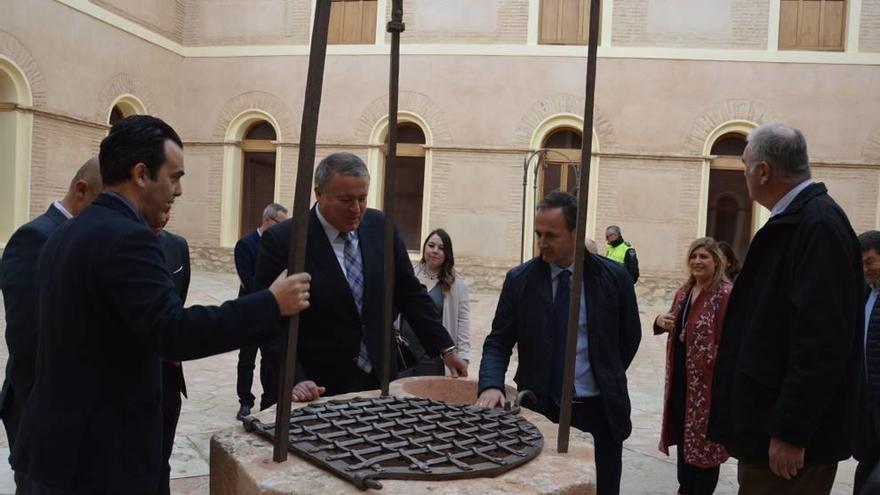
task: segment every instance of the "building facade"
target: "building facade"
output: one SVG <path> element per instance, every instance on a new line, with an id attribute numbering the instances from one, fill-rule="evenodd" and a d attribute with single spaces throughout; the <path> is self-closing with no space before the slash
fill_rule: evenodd
<path id="1" fill-rule="evenodd" d="M 637 249 L 646 279 L 681 279 L 685 249 L 694 238 L 708 234 L 729 241 L 743 255 L 753 232 L 766 220 L 767 211 L 749 202 L 739 160 L 745 133 L 760 123 L 782 121 L 801 128 L 807 137 L 815 178 L 826 183 L 858 232 L 880 227 L 880 0 L 603 0 L 602 5 L 587 233 L 603 244 L 605 226 L 616 223 Z M 314 1 L 301 0 L 0 0 L 0 242 L 62 194 L 73 171 L 92 154 L 114 120 L 137 112 L 160 116 L 177 129 L 185 143 L 184 195 L 177 201 L 169 229 L 186 236 L 197 260 L 205 268 L 232 270 L 230 250 L 241 234 L 255 227 L 260 208 L 271 200 L 292 205 Z M 453 238 L 458 263 L 477 278 L 494 286 L 505 269 L 534 254 L 532 212 L 537 197 L 555 188 L 574 190 L 583 124 L 588 0 L 405 0 L 400 83 L 400 168 L 396 176 L 399 226 L 412 251 L 431 228 L 444 227 Z M 390 0 L 334 0 L 318 137 L 318 158 L 342 149 L 363 156 L 373 175 L 369 205 L 380 208 L 387 122 L 389 39 L 383 28 L 390 14 Z"/>

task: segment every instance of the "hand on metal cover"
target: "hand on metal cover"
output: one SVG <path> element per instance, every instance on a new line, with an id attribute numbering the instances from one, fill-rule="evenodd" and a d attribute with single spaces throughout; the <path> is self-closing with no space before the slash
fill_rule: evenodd
<path id="1" fill-rule="evenodd" d="M 507 401 L 503 391 L 496 388 L 489 388 L 482 392 L 476 402 L 476 406 L 483 408 L 495 408 L 504 406 Z"/>
<path id="2" fill-rule="evenodd" d="M 304 380 L 295 385 L 292 392 L 292 400 L 296 402 L 310 402 L 318 399 L 325 393 L 326 389 L 325 387 L 319 386 L 314 382 L 309 380 Z"/>

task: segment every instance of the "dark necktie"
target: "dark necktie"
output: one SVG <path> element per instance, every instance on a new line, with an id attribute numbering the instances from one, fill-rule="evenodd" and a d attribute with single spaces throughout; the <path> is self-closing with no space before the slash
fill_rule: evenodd
<path id="1" fill-rule="evenodd" d="M 880 297 L 877 297 L 869 317 L 865 346 L 866 370 L 869 391 L 871 398 L 875 401 L 880 401 Z"/>
<path id="2" fill-rule="evenodd" d="M 561 394 L 563 383 L 563 376 L 568 318 L 571 286 L 570 282 L 571 272 L 566 269 L 557 274 L 557 286 L 553 304 L 553 362 L 550 396 L 558 406 L 561 401 Z"/>

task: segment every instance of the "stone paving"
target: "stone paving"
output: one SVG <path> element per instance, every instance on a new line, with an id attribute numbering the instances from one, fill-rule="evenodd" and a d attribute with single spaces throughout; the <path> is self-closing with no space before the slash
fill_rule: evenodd
<path id="1" fill-rule="evenodd" d="M 640 300 L 644 333 L 641 347 L 628 374 L 633 407 L 633 435 L 624 443 L 622 494 L 674 495 L 677 489 L 674 451 L 668 458 L 657 450 L 663 390 L 665 339 L 651 335 L 649 324 L 659 311 L 667 310 L 666 302 L 647 297 Z M 234 416 L 238 406 L 235 390 L 237 352 L 184 363 L 189 399 L 184 401 L 172 459 L 172 493 L 180 495 L 203 495 L 209 493 L 208 481 L 209 439 L 213 433 L 237 425 Z M 194 272 L 188 304 L 216 304 L 237 296 L 237 281 L 235 275 L 200 272 Z M 474 377 L 478 370 L 481 344 L 489 330 L 498 295 L 495 291 L 476 291 L 471 294 L 472 335 L 473 351 L 469 373 Z M 840 464 L 833 495 L 851 495 L 855 462 L 850 460 Z M 722 465 L 721 476 L 716 495 L 731 495 L 737 492 L 735 460 Z M 11 494 L 15 491 L 11 472 L 6 462 L 0 461 L 0 494 Z M 4 433 L 0 430 L 0 455 L 4 460 L 8 455 L 8 445 Z M 6 346 L 0 346 L 0 366 L 5 366 L 7 355 Z M 512 377 L 516 362 L 514 355 L 507 379 Z M 253 393 L 259 397 L 260 387 L 257 379 Z M 0 316 L 0 329 L 5 330 L 5 317 Z"/>

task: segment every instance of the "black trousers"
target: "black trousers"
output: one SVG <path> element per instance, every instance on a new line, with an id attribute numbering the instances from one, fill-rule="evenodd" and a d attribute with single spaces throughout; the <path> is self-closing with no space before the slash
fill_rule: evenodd
<path id="1" fill-rule="evenodd" d="M 868 406 L 866 421 L 860 434 L 865 450 L 861 455 L 855 473 L 853 495 L 869 495 L 875 493 L 880 493 L 880 403 L 872 402 Z"/>
<path id="2" fill-rule="evenodd" d="M 708 468 L 702 468 L 685 463 L 684 454 L 683 441 L 677 447 L 677 475 L 679 486 L 678 493 L 682 495 L 712 495 L 717 485 L 720 472 L 720 466 Z"/>
<path id="3" fill-rule="evenodd" d="M 253 408 L 255 401 L 255 397 L 251 391 L 256 360 L 256 355 L 259 348 L 261 357 L 260 380 L 263 390 L 260 407 L 261 410 L 273 405 L 277 394 L 278 382 L 277 370 L 279 365 L 276 361 L 280 358 L 280 351 L 274 347 L 279 343 L 273 342 L 240 348 L 237 369 L 237 383 L 236 388 L 240 404 Z"/>
<path id="4" fill-rule="evenodd" d="M 12 452 L 23 407 L 25 401 L 20 397 L 16 396 L 15 389 L 14 391 L 11 386 L 7 393 L 5 404 L 3 405 L 2 420 L 6 433 L 10 452 Z M 28 485 L 26 477 L 24 473 L 14 472 L 14 478 L 17 495 L 26 495 L 28 492 Z"/>
<path id="5" fill-rule="evenodd" d="M 176 430 L 182 405 L 181 394 L 180 371 L 177 364 L 162 360 L 162 378 L 163 382 L 162 397 L 163 434 L 162 443 L 163 456 L 162 477 L 159 487 L 159 495 L 166 495 L 170 493 L 170 459 L 173 447 Z"/>
<path id="6" fill-rule="evenodd" d="M 445 376 L 445 366 L 440 356 L 433 358 L 425 358 L 419 361 L 411 368 L 398 373 L 398 378 L 418 376 Z"/>
<path id="7" fill-rule="evenodd" d="M 597 474 L 596 487 L 596 495 L 618 495 L 620 491 L 620 485 L 622 470 L 622 441 L 616 439 L 613 435 L 605 414 L 601 396 L 582 399 L 576 399 L 572 407 L 571 425 L 582 431 L 591 433 L 594 439 L 594 454 Z M 549 417 L 553 422 L 558 422 L 559 416 L 558 406 L 552 405 Z"/>

